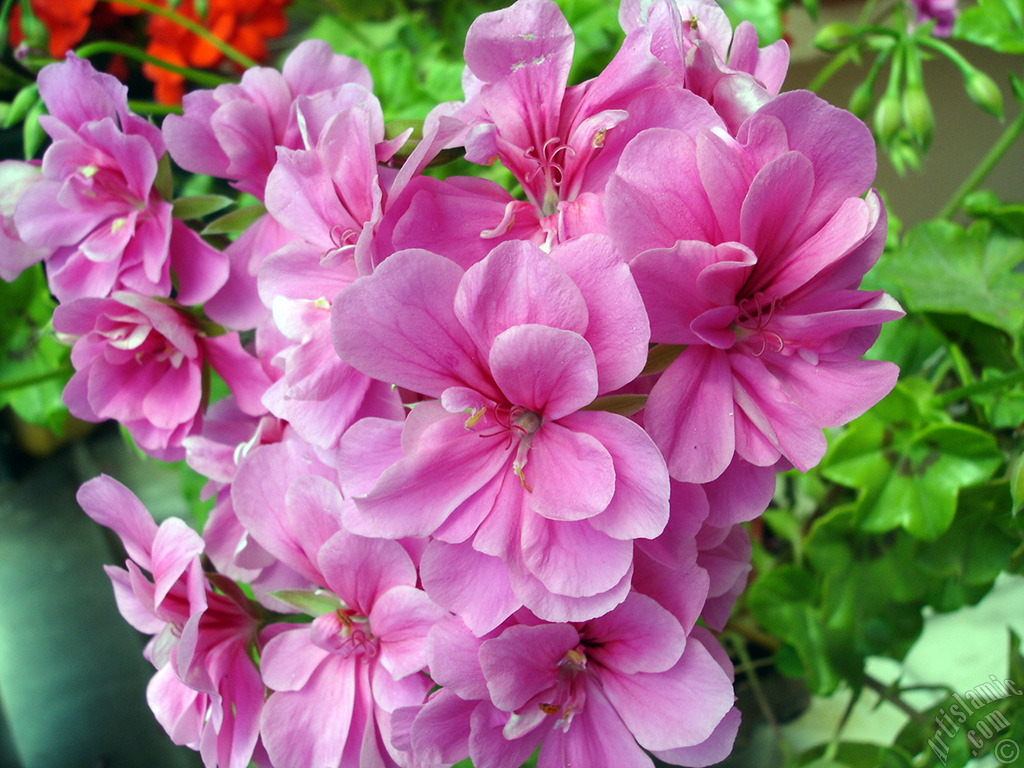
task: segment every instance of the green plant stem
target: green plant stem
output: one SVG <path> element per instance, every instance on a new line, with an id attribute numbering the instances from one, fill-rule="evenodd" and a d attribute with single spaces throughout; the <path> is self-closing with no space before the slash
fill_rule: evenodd
<path id="1" fill-rule="evenodd" d="M 49 381 L 68 377 L 75 372 L 71 366 L 63 366 L 43 373 L 3 382 L 0 382 L 0 393 L 13 391 Z"/>
<path id="2" fill-rule="evenodd" d="M 1024 109 L 1021 109 L 1016 118 L 1006 128 L 1003 133 L 967 179 L 961 185 L 939 213 L 938 218 L 950 220 L 961 207 L 963 200 L 981 184 L 998 163 L 1024 130 Z"/>
<path id="3" fill-rule="evenodd" d="M 808 90 L 816 93 L 844 66 L 854 58 L 856 42 L 852 45 L 844 49 L 830 60 L 817 74 L 812 80 L 808 86 Z"/>
<path id="4" fill-rule="evenodd" d="M 911 707 L 897 694 L 889 687 L 869 675 L 864 674 L 864 685 L 878 694 L 880 698 L 896 707 L 909 717 L 913 722 L 919 722 L 923 719 L 921 713 Z"/>
<path id="5" fill-rule="evenodd" d="M 8 44 L 9 34 L 8 20 L 15 0 L 4 0 L 0 8 L 0 31 L 2 31 L 2 35 L 0 35 L 0 55 L 6 52 Z"/>
<path id="6" fill-rule="evenodd" d="M 170 20 L 209 43 L 218 50 L 227 58 L 244 68 L 256 67 L 258 63 L 239 51 L 229 44 L 214 35 L 200 24 L 171 9 L 160 6 L 146 0 L 101 0 L 105 2 L 117 2 L 144 10 Z"/>
<path id="7" fill-rule="evenodd" d="M 138 114 L 151 115 L 183 114 L 183 108 L 179 105 L 169 105 L 148 101 L 135 100 L 129 99 L 128 104 L 130 110 Z"/>
<path id="8" fill-rule="evenodd" d="M 759 708 L 772 729 L 778 743 L 782 743 L 781 734 L 777 720 L 760 684 L 753 662 L 742 638 L 735 635 L 730 636 L 731 643 L 740 661 L 738 668 L 746 673 L 755 699 Z"/>
<path id="9" fill-rule="evenodd" d="M 939 399 L 941 404 L 945 405 L 980 394 L 1001 390 L 1012 384 L 1024 382 L 1024 371 L 1016 371 L 1001 377 L 973 383 L 950 390 L 942 394 Z"/>
<path id="10" fill-rule="evenodd" d="M 85 58 L 102 53 L 119 54 L 180 74 L 187 79 L 200 85 L 211 87 L 215 87 L 230 81 L 230 79 L 212 73 L 190 68 L 181 67 L 152 56 L 132 46 L 120 43 L 99 41 L 81 47 L 76 52 L 78 56 Z"/>

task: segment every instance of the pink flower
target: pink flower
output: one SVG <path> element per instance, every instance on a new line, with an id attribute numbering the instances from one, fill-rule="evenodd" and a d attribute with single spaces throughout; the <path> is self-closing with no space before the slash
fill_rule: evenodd
<path id="1" fill-rule="evenodd" d="M 686 765 L 707 765 L 728 754 L 738 717 L 732 705 L 731 663 L 710 634 L 699 630 L 687 636 L 675 618 L 652 599 L 634 592 L 607 614 L 584 623 L 541 624 L 527 614 L 516 614 L 520 621 L 477 639 L 454 621 L 439 624 L 427 637 L 431 676 L 444 687 L 417 711 L 407 733 L 398 734 L 426 764 L 448 762 L 469 756 L 479 768 L 515 768 L 540 744 L 538 768 L 568 765 L 649 768 L 653 765 L 644 749 L 660 754 L 690 749 Z M 400 713 L 407 724 L 409 713 Z"/>
<path id="2" fill-rule="evenodd" d="M 874 175 L 875 159 L 871 135 L 859 120 L 806 92 L 793 92 L 774 98 L 741 126 L 736 140 L 708 130 L 694 140 L 680 132 L 654 129 L 639 136 L 625 151 L 605 200 L 610 227 L 620 248 L 632 258 L 631 267 L 651 319 L 652 341 L 686 346 L 653 387 L 645 411 L 645 426 L 666 457 L 672 476 L 686 482 L 707 482 L 721 475 L 736 455 L 755 466 L 772 466 L 782 457 L 803 471 L 817 463 L 826 450 L 822 428 L 844 424 L 878 401 L 895 383 L 898 369 L 890 363 L 858 360 L 872 343 L 881 323 L 903 315 L 898 305 L 884 293 L 856 290 L 862 276 L 880 255 L 886 232 L 884 208 L 874 192 L 862 197 Z"/>
<path id="3" fill-rule="evenodd" d="M 230 768 L 246 768 L 257 742 L 264 692 L 260 676 L 248 655 L 248 645 L 256 640 L 257 622 L 246 599 L 237 588 L 214 592 L 204 576 L 200 560 L 203 549 L 202 539 L 181 520 L 172 517 L 157 527 L 148 511 L 126 487 L 103 475 L 82 485 L 77 496 L 80 505 L 93 520 L 118 534 L 128 554 L 127 570 L 106 566 L 122 616 L 138 631 L 155 636 L 146 647 L 146 655 L 158 670 L 146 692 L 151 708 L 175 742 L 201 751 L 206 764 Z M 148 580 L 142 571 L 149 571 L 153 580 Z"/>
<path id="4" fill-rule="evenodd" d="M 910 4 L 914 11 L 915 17 L 911 28 L 934 20 L 936 23 L 931 33 L 937 37 L 949 37 L 952 33 L 955 22 L 959 14 L 958 4 L 957 0 L 911 0 Z"/>
<path id="5" fill-rule="evenodd" d="M 263 199 L 266 180 L 276 161 L 276 147 L 303 148 L 302 129 L 297 118 L 296 105 L 299 99 L 319 96 L 329 98 L 336 89 L 348 83 L 355 83 L 367 89 L 372 88 L 372 80 L 365 66 L 351 58 L 334 54 L 326 41 L 308 40 L 298 44 L 286 60 L 282 72 L 266 67 L 255 67 L 245 71 L 240 84 L 226 84 L 211 90 L 196 90 L 183 98 L 184 116 L 168 115 L 163 125 L 164 138 L 174 161 L 188 171 L 232 180 L 235 187 Z"/>
<path id="6" fill-rule="evenodd" d="M 465 142 L 467 160 L 488 165 L 499 158 L 522 185 L 530 206 L 508 199 L 504 217 L 492 223 L 484 237 L 505 232 L 515 218 L 529 217 L 546 237 L 559 241 L 579 234 L 605 231 L 600 202 L 605 184 L 623 148 L 637 132 L 655 125 L 696 131 L 698 126 L 721 124 L 709 106 L 680 85 L 666 84 L 662 67 L 650 53 L 649 33 L 641 27 L 634 30 L 613 62 L 594 80 L 567 88 L 574 43 L 572 32 L 557 5 L 549 0 L 520 0 L 508 8 L 480 15 L 470 27 L 466 43 L 467 72 L 463 82 L 468 98 L 457 116 L 472 126 Z"/>
<path id="7" fill-rule="evenodd" d="M 200 427 L 203 395 L 203 367 L 207 364 L 226 380 L 232 389 L 240 406 L 254 415 L 264 411 L 259 399 L 269 382 L 256 360 L 243 350 L 235 333 L 212 337 L 201 333 L 189 315 L 165 303 L 127 292 L 117 292 L 107 299 L 82 299 L 57 307 L 52 324 L 58 333 L 78 337 L 70 354 L 75 371 L 62 396 L 73 415 L 88 421 L 116 420 L 127 428 L 141 447 L 150 454 L 168 461 L 185 457 L 181 442 Z"/>
<path id="8" fill-rule="evenodd" d="M 308 149 L 307 138 L 315 145 L 316 135 L 304 137 L 299 105 L 323 115 L 350 105 L 344 87 L 356 85 L 360 90 L 372 88 L 372 78 L 364 65 L 351 58 L 334 54 L 327 42 L 310 40 L 300 43 L 287 58 L 281 72 L 263 66 L 245 71 L 240 84 L 226 84 L 211 90 L 196 90 L 183 97 L 184 116 L 168 115 L 163 124 L 163 135 L 172 158 L 185 170 L 231 180 L 234 187 L 264 200 L 268 178 L 277 160 L 277 148 Z M 295 237 L 270 217 L 264 215 L 227 249 L 231 272 L 223 289 L 204 307 L 209 317 L 237 331 L 254 328 L 268 316 L 255 291 L 257 274 L 263 259 Z"/>
<path id="9" fill-rule="evenodd" d="M 689 89 L 712 105 L 733 133 L 749 115 L 779 93 L 789 62 L 789 47 L 782 39 L 759 49 L 757 32 L 750 21 L 742 21 L 734 30 L 724 11 L 712 0 L 662 0 L 652 3 L 641 0 L 628 0 L 620 6 L 620 19 L 627 34 L 644 27 L 652 38 L 650 50 Z"/>
<path id="10" fill-rule="evenodd" d="M 50 113 L 40 122 L 54 140 L 43 156 L 43 177 L 23 192 L 13 214 L 20 238 L 30 246 L 53 250 L 46 258 L 49 287 L 61 302 L 83 297 L 104 297 L 116 290 L 125 289 L 152 296 L 169 297 L 172 291 L 171 271 L 177 278 L 177 299 L 187 305 L 204 303 L 227 278 L 227 258 L 201 240 L 191 229 L 171 217 L 171 205 L 154 189 L 158 160 L 165 150 L 158 130 L 144 119 L 127 111 L 127 89 L 111 76 L 95 72 L 90 63 L 69 53 L 66 62 L 46 66 L 39 74 L 39 92 Z"/>
<path id="11" fill-rule="evenodd" d="M 356 84 L 339 88 L 328 115 L 318 111 L 313 103 L 297 105 L 308 137 L 316 142 L 311 149 L 291 150 L 279 148 L 279 159 L 267 182 L 267 204 L 270 214 L 297 239 L 266 259 L 260 268 L 259 291 L 264 304 L 271 308 L 277 329 L 285 337 L 272 362 L 285 372 L 267 391 L 263 401 L 274 414 L 288 421 L 306 439 L 324 448 L 335 447 L 342 433 L 360 416 L 402 417 L 401 404 L 389 385 L 372 379 L 342 362 L 330 341 L 331 299 L 358 277 L 355 252 L 369 241 L 380 213 L 383 195 L 378 162 L 390 158 L 398 144 L 384 141 L 384 118 L 373 94 Z M 339 112 L 335 111 L 344 96 L 347 106 Z"/>
<path id="12" fill-rule="evenodd" d="M 262 679 L 272 691 L 264 709 L 261 732 L 273 766 L 303 768 L 312 765 L 395 765 L 398 757 L 390 745 L 390 712 L 399 707 L 422 703 L 430 683 L 420 671 L 425 665 L 425 633 L 443 614 L 416 585 L 417 577 L 413 559 L 399 542 L 362 538 L 340 528 L 347 504 L 331 478 L 332 471 L 288 441 L 256 448 L 241 466 L 231 490 L 239 519 L 261 546 L 307 583 L 272 595 L 306 607 L 311 600 L 321 607 L 311 624 L 288 625 L 264 647 L 261 657 Z"/>
<path id="13" fill-rule="evenodd" d="M 601 394 L 618 388 L 636 376 L 646 360 L 646 321 L 624 265 L 604 237 L 580 237 L 546 254 L 527 242 L 504 243 L 468 271 L 434 253 L 402 251 L 342 292 L 334 302 L 334 341 L 343 359 L 365 373 L 439 400 L 417 404 L 404 424 L 367 418 L 342 436 L 340 468 L 344 491 L 354 497 L 360 514 L 347 524 L 362 533 L 392 537 L 432 535 L 442 542 L 464 546 L 445 550 L 449 557 L 469 556 L 474 562 L 450 561 L 447 566 L 468 571 L 488 555 L 503 562 L 517 597 L 543 616 L 590 618 L 622 600 L 628 588 L 633 538 L 657 536 L 667 519 L 667 478 L 655 447 L 635 423 L 613 413 L 580 410 Z M 499 580 L 505 570 L 486 569 Z"/>
<path id="14" fill-rule="evenodd" d="M 40 167 L 35 163 L 10 160 L 0 161 L 0 278 L 11 283 L 27 268 L 43 260 L 53 251 L 49 248 L 30 246 L 23 242 L 14 220 L 14 212 L 18 201 L 31 186 L 43 179 Z"/>

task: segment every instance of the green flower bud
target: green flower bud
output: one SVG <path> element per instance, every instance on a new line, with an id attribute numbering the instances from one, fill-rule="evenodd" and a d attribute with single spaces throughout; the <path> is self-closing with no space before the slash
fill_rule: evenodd
<path id="1" fill-rule="evenodd" d="M 855 115 L 863 120 L 867 118 L 873 103 L 873 90 L 870 83 L 866 81 L 858 86 L 852 93 L 849 102 L 849 110 Z"/>
<path id="2" fill-rule="evenodd" d="M 900 100 L 895 93 L 887 92 L 876 106 L 874 116 L 874 124 L 876 136 L 881 143 L 888 145 L 900 130 L 902 123 L 900 113 Z"/>
<path id="3" fill-rule="evenodd" d="M 977 106 L 997 117 L 1002 118 L 1002 95 L 997 85 L 989 76 L 977 69 L 973 69 L 965 72 L 965 86 L 968 95 Z"/>
<path id="4" fill-rule="evenodd" d="M 821 50 L 831 54 L 837 52 L 846 46 L 855 38 L 857 30 L 851 24 L 839 22 L 826 25 L 817 32 L 814 41 L 814 45 Z"/>
<path id="5" fill-rule="evenodd" d="M 934 120 L 929 100 L 923 88 L 919 86 L 909 86 L 904 93 L 901 104 L 901 109 L 904 123 L 917 143 L 922 149 L 926 150 L 932 140 L 934 125 Z"/>

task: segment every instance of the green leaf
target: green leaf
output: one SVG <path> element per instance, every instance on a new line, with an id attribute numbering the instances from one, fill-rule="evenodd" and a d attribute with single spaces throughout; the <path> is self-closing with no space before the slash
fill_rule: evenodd
<path id="1" fill-rule="evenodd" d="M 957 20 L 952 36 L 1004 53 L 1016 54 L 1024 53 L 1024 0 L 979 0 L 978 4 L 964 10 Z"/>
<path id="2" fill-rule="evenodd" d="M 33 159 L 46 138 L 46 134 L 40 123 L 39 118 L 46 110 L 45 105 L 40 99 L 28 111 L 25 117 L 23 129 L 23 144 L 24 156 L 27 161 Z"/>
<path id="3" fill-rule="evenodd" d="M 1024 205 L 1002 203 L 995 194 L 989 191 L 977 191 L 965 198 L 964 207 L 967 213 L 974 218 L 981 218 L 990 221 L 999 228 L 1018 237 L 1024 237 Z"/>
<path id="4" fill-rule="evenodd" d="M 1024 241 L 996 232 L 987 222 L 977 222 L 966 230 L 949 222 L 937 220 L 918 225 L 907 233 L 902 248 L 878 266 L 879 275 L 899 285 L 907 308 L 916 311 L 962 314 L 1016 336 L 1024 327 L 1024 275 L 1014 271 L 1024 259 Z"/>
<path id="5" fill-rule="evenodd" d="M 268 593 L 273 597 L 287 603 L 311 616 L 315 617 L 329 613 L 341 607 L 341 603 L 336 596 L 324 590 L 311 591 L 301 590 L 279 590 Z"/>
<path id="6" fill-rule="evenodd" d="M 182 220 L 190 220 L 200 218 L 228 207 L 235 202 L 230 198 L 222 195 L 210 194 L 177 198 L 173 203 L 172 215 L 176 218 Z"/>
<path id="7" fill-rule="evenodd" d="M 241 207 L 212 221 L 201 231 L 202 235 L 226 234 L 240 232 L 246 229 L 261 216 L 266 213 L 266 209 L 260 202 Z"/>
<path id="8" fill-rule="evenodd" d="M 38 88 L 35 83 L 22 87 L 11 102 L 10 107 L 3 122 L 3 128 L 8 128 L 25 119 L 31 108 L 40 102 Z"/>

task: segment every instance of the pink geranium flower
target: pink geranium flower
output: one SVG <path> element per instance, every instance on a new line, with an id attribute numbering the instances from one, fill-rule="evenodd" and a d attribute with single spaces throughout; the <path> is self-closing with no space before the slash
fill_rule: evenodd
<path id="1" fill-rule="evenodd" d="M 83 297 L 104 297 L 116 290 L 125 289 L 152 296 L 169 297 L 172 291 L 171 271 L 177 277 L 177 299 L 188 305 L 204 303 L 225 281 L 228 268 L 227 257 L 204 243 L 191 229 L 171 217 L 171 204 L 161 198 L 154 185 L 164 146 L 158 129 L 127 109 L 127 89 L 112 76 L 96 72 L 89 62 L 69 53 L 66 61 L 46 66 L 38 76 L 39 92 L 50 113 L 39 120 L 54 141 L 42 158 L 43 179 L 24 190 L 13 214 L 20 238 L 30 246 L 53 250 L 46 258 L 49 287 L 61 302 Z"/>
<path id="2" fill-rule="evenodd" d="M 139 631 L 154 636 L 146 648 L 146 656 L 158 669 L 146 693 L 150 706 L 174 741 L 201 751 L 205 764 L 231 768 L 246 768 L 257 744 L 264 691 L 260 676 L 248 654 L 249 644 L 256 641 L 257 621 L 248 602 L 237 588 L 226 593 L 213 591 L 204 574 L 199 558 L 203 551 L 203 540 L 180 519 L 170 518 L 158 527 L 146 509 L 126 487 L 103 475 L 82 485 L 77 496 L 80 505 L 93 520 L 118 534 L 128 554 L 127 570 L 106 566 L 122 616 Z"/>
<path id="3" fill-rule="evenodd" d="M 892 363 L 858 360 L 875 339 L 881 323 L 903 315 L 898 305 L 884 293 L 857 290 L 862 276 L 880 255 L 886 232 L 885 210 L 875 192 L 862 198 L 875 173 L 874 144 L 862 122 L 806 92 L 793 92 L 774 98 L 741 126 L 737 139 L 706 130 L 695 141 L 681 132 L 654 129 L 638 136 L 625 152 L 607 193 L 606 210 L 616 243 L 628 256 L 651 320 L 653 341 L 686 346 L 653 387 L 645 411 L 645 426 L 666 457 L 672 477 L 688 482 L 707 482 L 720 476 L 736 455 L 753 465 L 767 467 L 784 458 L 803 471 L 817 463 L 826 450 L 822 427 L 840 426 L 869 408 L 893 387 L 898 371 Z"/>
<path id="4" fill-rule="evenodd" d="M 589 768 L 650 768 L 653 764 L 644 749 L 681 758 L 676 764 L 705 766 L 728 754 L 738 720 L 731 683 L 731 663 L 711 635 L 699 630 L 687 636 L 679 622 L 650 598 L 634 592 L 604 616 L 582 623 L 540 623 L 527 614 L 483 638 L 475 637 L 453 620 L 439 625 L 428 636 L 428 657 L 433 678 L 444 687 L 408 720 L 409 713 L 400 713 L 409 733 L 398 734 L 426 764 L 451 762 L 468 757 L 480 768 L 516 768 L 540 745 L 538 768 L 580 764 Z"/>
<path id="5" fill-rule="evenodd" d="M 529 204 L 508 199 L 503 216 L 482 232 L 486 238 L 502 234 L 518 219 L 528 219 L 540 237 L 560 241 L 584 233 L 605 231 L 600 202 L 604 186 L 623 148 L 640 130 L 657 125 L 696 131 L 697 127 L 721 124 L 707 103 L 678 84 L 667 83 L 665 69 L 650 52 L 650 35 L 643 27 L 632 30 L 616 58 L 596 79 L 567 88 L 574 43 L 573 34 L 557 5 L 550 0 L 519 0 L 512 7 L 480 15 L 468 31 L 465 52 L 467 67 L 464 83 L 467 99 L 456 115 L 471 127 L 465 141 L 467 160 L 488 165 L 498 158 L 521 183 Z"/>
<path id="6" fill-rule="evenodd" d="M 62 396 L 72 414 L 87 421 L 115 420 L 125 426 L 144 450 L 156 457 L 171 461 L 185 457 L 181 442 L 200 427 L 202 415 L 204 365 L 208 365 L 229 383 L 240 406 L 253 415 L 265 412 L 259 398 L 270 383 L 257 361 L 242 349 L 237 334 L 211 336 L 201 333 L 195 320 L 181 310 L 157 300 L 126 292 L 117 292 L 107 299 L 82 299 L 57 307 L 52 322 L 57 333 L 77 338 L 70 357 L 76 370 Z"/>
<path id="7" fill-rule="evenodd" d="M 391 537 L 432 535 L 442 542 L 464 546 L 445 550 L 454 569 L 475 573 L 478 566 L 500 580 L 506 572 L 517 598 L 545 616 L 589 618 L 620 602 L 628 588 L 633 538 L 657 536 L 667 520 L 667 479 L 658 451 L 639 427 L 622 415 L 580 409 L 635 377 L 646 359 L 646 320 L 627 271 L 605 238 L 589 235 L 559 246 L 549 256 L 528 242 L 504 243 L 465 273 L 457 264 L 427 252 L 401 251 L 341 293 L 334 305 L 334 341 L 342 357 L 359 370 L 440 401 L 417 404 L 404 424 L 368 418 L 351 427 L 341 442 L 341 477 L 347 494 L 354 496 L 360 515 L 350 522 L 360 532 Z M 500 559 L 505 568 L 489 567 L 487 557 Z"/>
<path id="8" fill-rule="evenodd" d="M 27 268 L 40 262 L 52 252 L 51 248 L 31 246 L 22 241 L 14 219 L 14 214 L 18 201 L 31 186 L 43 179 L 41 169 L 37 163 L 5 160 L 0 162 L 0 278 L 7 282 L 12 282 Z"/>
<path id="9" fill-rule="evenodd" d="M 734 30 L 724 11 L 712 0 L 659 0 L 653 3 L 642 0 L 627 0 L 621 4 L 619 14 L 623 29 L 630 33 L 643 27 L 651 36 L 651 52 L 689 89 L 712 105 L 733 133 L 754 111 L 778 94 L 788 69 L 789 51 L 787 43 L 781 40 L 759 49 L 757 32 L 751 22 L 744 20 Z"/>

